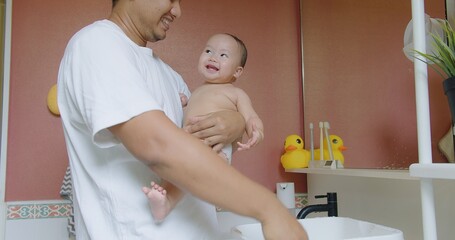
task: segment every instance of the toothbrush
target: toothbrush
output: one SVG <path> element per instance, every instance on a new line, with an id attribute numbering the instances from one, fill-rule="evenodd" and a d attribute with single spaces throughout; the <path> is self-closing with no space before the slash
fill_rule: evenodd
<path id="1" fill-rule="evenodd" d="M 330 156 L 330 160 L 334 160 L 334 158 L 331 144 L 328 132 L 328 128 L 329 130 L 330 128 L 329 122 L 324 122 L 324 126 L 325 134 L 327 142 L 329 155 Z"/>
<path id="2" fill-rule="evenodd" d="M 314 129 L 313 123 L 310 123 L 309 128 L 310 126 L 310 149 L 311 157 L 311 161 L 314 161 L 314 131 L 313 133 Z"/>
<path id="3" fill-rule="evenodd" d="M 320 134 L 320 160 L 324 160 L 323 151 L 324 147 L 323 149 L 323 122 L 319 122 Z"/>

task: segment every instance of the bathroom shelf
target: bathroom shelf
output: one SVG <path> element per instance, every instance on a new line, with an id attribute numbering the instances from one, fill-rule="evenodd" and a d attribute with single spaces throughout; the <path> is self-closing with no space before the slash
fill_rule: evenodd
<path id="1" fill-rule="evenodd" d="M 411 176 L 416 177 L 422 178 L 441 179 L 451 179 L 455 180 L 455 164 L 451 163 L 433 163 L 431 164 L 412 164 L 409 171 Z"/>
<path id="2" fill-rule="evenodd" d="M 286 172 L 295 173 L 318 174 L 335 175 L 344 176 L 363 177 L 378 178 L 389 179 L 412 180 L 418 180 L 418 177 L 411 176 L 409 170 L 402 170 L 380 169 L 336 169 L 314 168 L 300 168 L 298 169 L 287 169 Z"/>
<path id="3" fill-rule="evenodd" d="M 445 179 L 455 179 L 455 167 L 450 164 L 441 164 L 433 163 L 432 158 L 432 151 L 430 115 L 429 102 L 427 65 L 422 61 L 414 61 L 415 91 L 416 91 L 415 98 L 416 102 L 418 143 L 419 163 L 410 165 L 410 172 L 412 177 L 419 177 L 420 181 L 422 209 L 423 235 L 425 240 L 431 240 L 438 239 L 437 232 L 435 205 L 432 178 Z M 411 0 L 413 27 L 413 36 L 414 48 L 418 51 L 426 53 L 425 19 L 424 0 Z"/>

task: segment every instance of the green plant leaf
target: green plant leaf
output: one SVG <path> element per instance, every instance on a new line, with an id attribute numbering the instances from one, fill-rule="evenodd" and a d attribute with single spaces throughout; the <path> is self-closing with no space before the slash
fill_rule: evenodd
<path id="1" fill-rule="evenodd" d="M 431 33 L 431 36 L 433 40 L 432 44 L 434 51 L 430 53 L 425 53 L 415 50 L 414 51 L 416 54 L 413 56 L 417 59 L 426 63 L 440 75 L 443 77 L 447 78 L 455 76 L 455 33 L 453 29 L 447 20 L 440 20 L 437 22 L 441 25 L 444 35 L 444 37 Z M 432 66 L 431 64 L 435 64 L 437 66 Z"/>

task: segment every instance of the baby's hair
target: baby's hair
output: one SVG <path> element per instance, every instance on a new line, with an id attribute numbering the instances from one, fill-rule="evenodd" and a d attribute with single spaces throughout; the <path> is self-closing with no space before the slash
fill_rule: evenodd
<path id="1" fill-rule="evenodd" d="M 240 62 L 241 67 L 245 67 L 246 62 L 247 60 L 247 56 L 248 54 L 246 46 L 243 41 L 234 35 L 233 34 L 225 33 L 226 35 L 230 36 L 235 39 L 235 40 L 238 44 L 240 46 L 242 55 L 241 58 L 241 64 Z"/>

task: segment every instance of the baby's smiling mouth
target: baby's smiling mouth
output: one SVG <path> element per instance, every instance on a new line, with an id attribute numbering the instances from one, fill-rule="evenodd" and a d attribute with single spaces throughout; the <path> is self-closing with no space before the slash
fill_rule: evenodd
<path id="1" fill-rule="evenodd" d="M 206 69 L 214 71 L 220 71 L 218 70 L 220 69 L 215 66 L 211 64 L 207 64 L 209 65 L 206 65 Z"/>

